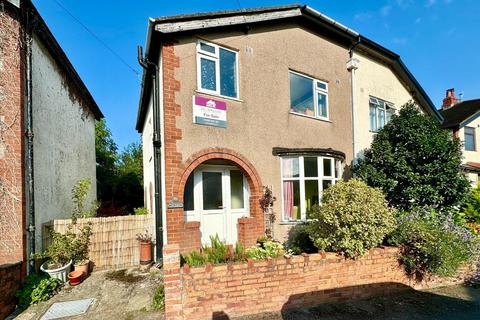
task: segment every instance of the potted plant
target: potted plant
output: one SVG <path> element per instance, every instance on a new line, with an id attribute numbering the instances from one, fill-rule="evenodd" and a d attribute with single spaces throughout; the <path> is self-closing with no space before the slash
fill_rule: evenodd
<path id="1" fill-rule="evenodd" d="M 89 252 L 90 238 L 92 233 L 90 224 L 79 229 L 79 233 L 73 234 L 72 247 L 72 258 L 74 266 L 74 270 L 82 272 L 83 276 L 87 276 L 89 272 L 89 267 L 90 263 L 89 256 Z"/>
<path id="2" fill-rule="evenodd" d="M 72 250 L 72 246 L 71 237 L 67 231 L 67 234 L 62 234 L 52 230 L 51 233 L 51 242 L 47 249 L 46 248 L 45 255 L 49 258 L 46 262 L 41 265 L 40 270 L 48 274 L 50 277 L 58 279 L 64 283 L 67 281 L 67 275 L 70 270 L 72 263 L 71 254 Z"/>
<path id="3" fill-rule="evenodd" d="M 137 234 L 136 238 L 140 243 L 140 264 L 143 265 L 147 265 L 151 263 L 152 261 L 152 236 L 148 233 L 148 229 L 144 234 Z"/>

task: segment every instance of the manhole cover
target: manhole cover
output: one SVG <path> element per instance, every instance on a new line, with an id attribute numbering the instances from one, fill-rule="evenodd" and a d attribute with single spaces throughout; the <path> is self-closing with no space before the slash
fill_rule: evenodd
<path id="1" fill-rule="evenodd" d="M 91 298 L 89 299 L 77 300 L 73 301 L 61 302 L 57 302 L 52 305 L 42 317 L 41 320 L 59 319 L 60 318 L 69 317 L 79 315 L 86 313 L 90 305 L 94 303 L 95 299 Z"/>

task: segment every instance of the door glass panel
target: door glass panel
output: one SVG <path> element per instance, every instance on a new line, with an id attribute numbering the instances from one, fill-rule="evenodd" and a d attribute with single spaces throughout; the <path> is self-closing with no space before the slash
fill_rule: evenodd
<path id="1" fill-rule="evenodd" d="M 239 170 L 231 170 L 230 173 L 231 200 L 231 208 L 234 209 L 240 209 L 244 208 L 244 195 L 243 176 L 242 172 Z"/>
<path id="2" fill-rule="evenodd" d="M 332 176 L 332 163 L 331 159 L 324 158 L 323 160 L 323 164 L 324 176 Z"/>
<path id="3" fill-rule="evenodd" d="M 203 197 L 203 210 L 215 210 L 222 209 L 223 205 L 222 182 L 222 173 L 218 172 L 203 172 L 202 175 Z"/>
<path id="4" fill-rule="evenodd" d="M 290 220 L 301 219 L 300 206 L 300 185 L 298 180 L 296 181 L 284 181 L 283 184 L 284 213 L 285 219 Z"/>
<path id="5" fill-rule="evenodd" d="M 190 211 L 194 210 L 194 192 L 193 194 L 194 186 L 194 174 L 192 173 L 187 180 L 184 192 L 184 210 L 186 211 Z"/>
<path id="6" fill-rule="evenodd" d="M 305 200 L 306 208 L 307 220 L 309 217 L 310 211 L 313 206 L 314 205 L 319 203 L 319 193 L 318 184 L 319 184 L 318 180 L 306 180 L 305 183 Z"/>
<path id="7" fill-rule="evenodd" d="M 317 158 L 315 157 L 304 157 L 304 161 L 305 177 L 318 177 L 318 173 Z"/>

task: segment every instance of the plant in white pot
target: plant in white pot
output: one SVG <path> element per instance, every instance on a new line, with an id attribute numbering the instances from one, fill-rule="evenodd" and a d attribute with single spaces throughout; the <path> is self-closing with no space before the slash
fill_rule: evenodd
<path id="1" fill-rule="evenodd" d="M 42 264 L 40 268 L 43 272 L 47 273 L 50 277 L 58 279 L 64 283 L 67 281 L 67 275 L 71 269 L 72 261 L 71 257 L 72 251 L 72 245 L 71 234 L 62 234 L 52 230 L 51 233 L 51 242 L 45 251 L 45 255 L 49 259 L 44 263 Z"/>

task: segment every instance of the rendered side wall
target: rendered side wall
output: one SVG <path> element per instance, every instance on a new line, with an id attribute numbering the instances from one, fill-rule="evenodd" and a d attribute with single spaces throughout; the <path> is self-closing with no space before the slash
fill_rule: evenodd
<path id="1" fill-rule="evenodd" d="M 79 100 L 69 85 L 66 75 L 59 69 L 47 50 L 34 35 L 32 47 L 32 87 L 34 150 L 34 171 L 36 234 L 36 251 L 42 250 L 42 243 L 41 224 L 54 219 L 70 218 L 72 210 L 71 190 L 78 180 L 85 178 L 89 178 L 93 184 L 87 204 L 96 198 L 95 126 L 94 116 Z"/>
<path id="2" fill-rule="evenodd" d="M 215 266 L 209 265 L 192 269 L 186 265 L 180 268 L 178 247 L 168 245 L 164 252 L 164 276 L 166 312 L 167 319 L 223 319 L 256 313 L 283 311 L 292 308 L 312 306 L 323 303 L 332 303 L 384 294 L 413 287 L 422 288 L 456 283 L 462 280 L 437 278 L 421 283 L 415 283 L 406 276 L 398 261 L 399 249 L 390 247 L 373 249 L 364 256 L 355 260 L 346 260 L 342 257 L 333 253 L 323 253 L 266 260 Z"/>

